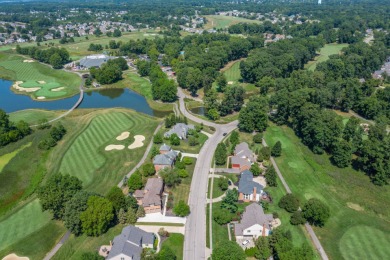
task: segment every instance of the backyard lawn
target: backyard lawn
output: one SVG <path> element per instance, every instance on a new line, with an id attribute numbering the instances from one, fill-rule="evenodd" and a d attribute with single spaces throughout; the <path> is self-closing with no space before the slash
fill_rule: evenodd
<path id="1" fill-rule="evenodd" d="M 385 245 L 390 243 L 390 228 L 388 224 L 390 217 L 389 199 L 390 195 L 390 186 L 381 187 L 373 185 L 367 176 L 350 168 L 339 169 L 331 164 L 327 155 L 316 155 L 300 142 L 299 138 L 295 136 L 293 130 L 285 126 L 279 126 L 271 125 L 264 134 L 268 145 L 272 146 L 276 141 L 280 140 L 282 144 L 282 156 L 276 159 L 278 166 L 292 191 L 304 202 L 313 197 L 321 200 L 329 206 L 331 211 L 331 217 L 323 227 L 314 229 L 330 259 L 368 259 L 382 259 L 386 255 L 390 255 L 390 248 Z"/>
<path id="2" fill-rule="evenodd" d="M 227 29 L 229 26 L 240 23 L 254 23 L 258 24 L 262 23 L 258 20 L 252 20 L 239 17 L 228 16 L 216 15 L 204 15 L 207 20 L 207 24 L 205 24 L 204 28 L 206 29 L 210 29 L 214 28 L 219 29 Z"/>
<path id="3" fill-rule="evenodd" d="M 33 98 L 43 97 L 46 99 L 57 99 L 72 96 L 78 93 L 81 80 L 79 76 L 75 74 L 61 70 L 55 70 L 48 66 L 35 61 L 33 62 L 24 62 L 26 58 L 15 54 L 7 53 L 0 53 L 0 78 L 21 82 L 18 86 L 26 90 L 37 89 L 37 90 L 30 92 L 20 91 L 13 88 L 17 93 L 30 95 Z"/>
<path id="4" fill-rule="evenodd" d="M 305 65 L 305 68 L 309 70 L 314 71 L 318 63 L 328 60 L 328 59 L 330 55 L 339 54 L 340 52 L 343 48 L 348 46 L 348 44 L 327 44 L 322 48 L 321 49 L 319 55 L 315 57 L 314 61 L 309 61 L 308 64 Z"/>
<path id="5" fill-rule="evenodd" d="M 169 237 L 162 243 L 161 248 L 162 249 L 166 248 L 164 247 L 169 247 L 175 254 L 177 258 L 177 260 L 182 260 L 183 258 L 184 237 L 182 234 L 174 233 L 170 233 Z"/>
<path id="6" fill-rule="evenodd" d="M 178 203 L 181 199 L 182 200 L 186 202 L 188 201 L 191 183 L 194 170 L 196 162 L 196 159 L 192 158 L 191 158 L 193 162 L 191 165 L 186 165 L 186 169 L 190 175 L 186 178 L 182 178 L 182 179 L 181 183 L 174 188 L 169 190 L 172 192 L 174 199 L 174 204 Z"/>

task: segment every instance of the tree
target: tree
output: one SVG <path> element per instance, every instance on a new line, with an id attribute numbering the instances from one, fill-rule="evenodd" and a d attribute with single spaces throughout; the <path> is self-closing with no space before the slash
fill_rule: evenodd
<path id="1" fill-rule="evenodd" d="M 245 260 L 246 258 L 245 252 L 243 250 L 235 241 L 225 241 L 217 244 L 213 251 L 211 256 L 213 260 Z"/>
<path id="2" fill-rule="evenodd" d="M 223 208 L 219 208 L 213 211 L 213 219 L 220 225 L 224 225 L 228 223 L 232 220 L 232 213 L 228 210 Z"/>
<path id="3" fill-rule="evenodd" d="M 161 134 L 159 133 L 157 133 L 153 138 L 153 143 L 155 144 L 159 144 L 163 143 L 163 138 Z"/>
<path id="4" fill-rule="evenodd" d="M 172 135 L 171 133 L 170 139 L 170 143 L 172 146 L 176 146 L 180 145 L 180 138 L 176 135 L 178 134 L 173 133 Z"/>
<path id="5" fill-rule="evenodd" d="M 271 155 L 271 149 L 268 147 L 262 147 L 262 150 L 261 148 L 260 153 L 264 156 L 262 157 L 266 160 L 269 160 Z"/>
<path id="6" fill-rule="evenodd" d="M 113 33 L 113 37 L 121 37 L 122 35 L 121 31 L 119 29 L 115 29 Z"/>
<path id="7" fill-rule="evenodd" d="M 262 172 L 262 171 L 257 163 L 253 163 L 251 166 L 250 170 L 253 174 L 255 176 L 259 176 Z"/>
<path id="8" fill-rule="evenodd" d="M 227 190 L 229 186 L 229 180 L 227 178 L 223 177 L 219 178 L 217 180 L 218 187 L 223 191 Z"/>
<path id="9" fill-rule="evenodd" d="M 257 253 L 255 255 L 256 259 L 267 260 L 271 255 L 271 250 L 268 237 L 264 237 L 260 236 L 255 242 L 255 245 L 257 249 Z"/>
<path id="10" fill-rule="evenodd" d="M 216 82 L 216 83 L 218 87 L 218 91 L 221 92 L 225 92 L 227 84 L 227 82 L 226 78 L 224 74 L 219 74 L 221 75 L 217 77 Z"/>
<path id="11" fill-rule="evenodd" d="M 272 187 L 277 187 L 276 174 L 276 172 L 274 168 L 272 167 L 274 166 L 270 166 L 266 171 L 265 178 L 268 185 Z"/>
<path id="12" fill-rule="evenodd" d="M 126 197 L 123 193 L 122 189 L 116 186 L 115 186 L 111 188 L 106 197 L 112 204 L 116 213 L 118 213 L 120 209 L 124 209 L 128 208 L 129 205 L 127 205 Z"/>
<path id="13" fill-rule="evenodd" d="M 181 179 L 177 172 L 176 171 L 172 169 L 165 168 L 159 172 L 159 174 L 163 179 L 166 186 L 173 188 L 177 185 L 181 183 Z"/>
<path id="14" fill-rule="evenodd" d="M 215 153 L 215 161 L 217 165 L 224 165 L 226 164 L 227 156 L 227 152 L 226 147 L 224 143 L 219 143 L 217 146 Z"/>
<path id="15" fill-rule="evenodd" d="M 233 131 L 230 136 L 229 140 L 233 147 L 234 147 L 240 142 L 239 137 L 239 133 L 237 131 Z"/>
<path id="16" fill-rule="evenodd" d="M 145 163 L 144 165 L 143 163 L 142 170 L 143 176 L 147 177 L 152 176 L 156 173 L 153 163 Z"/>
<path id="17" fill-rule="evenodd" d="M 259 144 L 261 144 L 262 143 L 263 135 L 262 133 L 256 133 L 253 137 L 253 142 Z"/>
<path id="18" fill-rule="evenodd" d="M 330 211 L 328 206 L 318 199 L 314 198 L 312 198 L 305 204 L 302 210 L 303 214 L 305 218 L 310 224 L 318 226 L 323 226 L 327 220 L 330 216 Z"/>
<path id="19" fill-rule="evenodd" d="M 65 205 L 76 193 L 82 189 L 82 182 L 77 178 L 73 176 L 67 175 L 62 175 L 58 173 L 51 176 L 45 185 L 41 187 L 38 191 L 38 197 L 42 206 L 42 210 L 48 210 L 53 213 L 53 219 L 62 219 L 64 215 L 65 209 Z"/>
<path id="20" fill-rule="evenodd" d="M 184 217 L 189 215 L 190 213 L 190 207 L 182 200 L 181 200 L 174 206 L 173 211 L 177 216 Z"/>
<path id="21" fill-rule="evenodd" d="M 334 145 L 332 151 L 332 160 L 337 167 L 342 168 L 349 166 L 351 162 L 352 148 L 350 144 L 350 143 L 343 139 L 340 139 L 338 142 L 334 143 Z"/>
<path id="22" fill-rule="evenodd" d="M 62 68 L 62 60 L 61 56 L 57 53 L 54 53 L 50 58 L 49 62 L 51 66 L 55 69 L 59 69 Z"/>
<path id="23" fill-rule="evenodd" d="M 118 213 L 118 216 L 117 217 L 120 224 L 126 224 L 127 222 L 127 214 L 123 208 L 121 208 Z"/>
<path id="24" fill-rule="evenodd" d="M 291 215 L 290 222 L 293 225 L 301 225 L 306 223 L 306 220 L 302 212 L 300 211 L 296 211 Z"/>
<path id="25" fill-rule="evenodd" d="M 129 192 L 134 192 L 134 191 L 142 188 L 143 187 L 142 176 L 138 169 L 137 171 L 132 174 L 129 178 L 128 182 Z"/>
<path id="26" fill-rule="evenodd" d="M 264 157 L 262 153 L 260 152 L 259 151 L 257 158 L 257 162 L 263 162 L 264 161 Z"/>
<path id="27" fill-rule="evenodd" d="M 279 207 L 282 208 L 291 213 L 297 211 L 300 205 L 299 199 L 294 195 L 292 194 L 285 194 L 280 200 L 278 204 Z"/>
<path id="28" fill-rule="evenodd" d="M 88 200 L 88 206 L 86 210 L 80 215 L 80 219 L 82 223 L 82 228 L 84 233 L 90 236 L 99 236 L 107 231 L 114 218 L 114 209 L 111 202 L 107 199 L 102 197 L 95 196 L 91 196 Z"/>
<path id="29" fill-rule="evenodd" d="M 236 204 L 236 203 L 238 200 L 238 191 L 235 189 L 231 190 L 226 191 L 226 195 L 223 199 L 221 204 L 221 208 L 224 208 L 228 210 L 232 213 L 233 213 L 237 212 L 238 208 Z"/>
<path id="30" fill-rule="evenodd" d="M 218 108 L 212 108 L 208 110 L 207 111 L 207 117 L 212 120 L 215 121 L 219 119 L 220 117 L 219 113 L 217 109 Z"/>
<path id="31" fill-rule="evenodd" d="M 166 246 L 164 248 L 163 246 L 161 250 L 157 255 L 157 260 L 176 260 L 177 258 L 174 252 L 170 247 Z"/>
<path id="32" fill-rule="evenodd" d="M 81 234 L 82 233 L 82 229 L 80 217 L 81 213 L 87 209 L 87 203 L 89 198 L 92 194 L 88 192 L 84 191 L 81 190 L 76 193 L 67 203 L 66 201 L 65 208 L 64 216 L 63 218 L 65 227 L 72 233 L 76 235 L 77 236 Z"/>
<path id="33" fill-rule="evenodd" d="M 238 126 L 241 131 L 250 132 L 256 131 L 263 132 L 267 128 L 268 124 L 268 118 L 267 114 L 268 106 L 268 102 L 267 98 L 258 96 L 252 96 L 246 106 L 242 108 L 239 114 L 239 124 Z"/>
<path id="34" fill-rule="evenodd" d="M 142 205 L 140 205 L 137 210 L 136 214 L 137 218 L 145 217 L 145 211 Z"/>
<path id="35" fill-rule="evenodd" d="M 199 140 L 195 137 L 194 136 L 190 136 L 188 139 L 188 142 L 190 146 L 195 146 L 199 144 Z"/>
<path id="36" fill-rule="evenodd" d="M 136 210 L 132 208 L 130 208 L 127 210 L 126 217 L 126 222 L 127 224 L 131 224 L 134 225 L 136 223 L 137 219 Z"/>
<path id="37" fill-rule="evenodd" d="M 180 169 L 179 171 L 178 169 L 178 176 L 181 178 L 187 178 L 189 175 L 188 171 L 184 169 Z"/>
<path id="38" fill-rule="evenodd" d="M 282 148 L 281 142 L 279 141 L 278 140 L 272 148 L 271 153 L 272 156 L 277 157 L 281 156 Z"/>

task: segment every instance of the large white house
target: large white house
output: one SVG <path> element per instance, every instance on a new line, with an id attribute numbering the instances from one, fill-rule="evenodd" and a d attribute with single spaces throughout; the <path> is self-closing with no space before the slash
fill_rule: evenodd
<path id="1" fill-rule="evenodd" d="M 253 203 L 246 207 L 241 219 L 240 223 L 235 224 L 235 231 L 236 241 L 239 242 L 246 239 L 250 239 L 257 238 L 260 236 L 268 236 L 270 231 L 272 227 L 273 215 L 271 214 L 265 214 L 263 209 L 261 205 L 257 203 Z"/>

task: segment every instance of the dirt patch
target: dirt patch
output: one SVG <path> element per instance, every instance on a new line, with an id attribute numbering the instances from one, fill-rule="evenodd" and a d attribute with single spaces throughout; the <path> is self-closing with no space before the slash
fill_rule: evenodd
<path id="1" fill-rule="evenodd" d="M 118 150 L 122 150 L 126 147 L 123 145 L 109 145 L 105 147 L 105 151 Z"/>
<path id="2" fill-rule="evenodd" d="M 60 87 L 52 89 L 51 90 L 51 91 L 56 92 L 60 91 L 66 88 L 64 87 Z"/>
<path id="3" fill-rule="evenodd" d="M 4 260 L 29 260 L 29 258 L 27 257 L 20 257 L 15 254 L 15 253 L 11 253 L 13 254 L 10 254 L 6 256 L 3 258 L 1 259 Z"/>
<path id="4" fill-rule="evenodd" d="M 31 59 L 27 59 L 22 62 L 27 63 L 31 63 L 35 61 Z"/>
<path id="5" fill-rule="evenodd" d="M 364 208 L 357 204 L 349 202 L 347 202 L 347 206 L 352 209 L 358 211 L 364 211 Z"/>
<path id="6" fill-rule="evenodd" d="M 43 96 L 38 96 L 37 99 L 42 100 L 47 98 Z"/>
<path id="7" fill-rule="evenodd" d="M 227 84 L 229 85 L 231 85 L 235 82 L 231 81 L 228 81 Z"/>
<path id="8" fill-rule="evenodd" d="M 29 92 L 34 92 L 40 90 L 40 87 L 32 88 L 28 88 L 22 87 L 19 85 L 23 83 L 23 81 L 17 81 L 11 86 L 14 88 L 20 91 Z"/>
<path id="9" fill-rule="evenodd" d="M 126 131 L 124 132 L 122 132 L 118 137 L 117 135 L 116 140 L 121 141 L 126 139 L 130 136 L 130 132 Z"/>
<path id="10" fill-rule="evenodd" d="M 135 141 L 130 145 L 129 144 L 128 149 L 135 149 L 143 146 L 144 145 L 143 140 L 144 142 L 145 138 L 143 135 L 137 135 L 135 136 L 134 137 Z"/>
<path id="11" fill-rule="evenodd" d="M 42 80 L 40 81 L 36 81 L 40 84 L 46 84 L 46 82 Z"/>

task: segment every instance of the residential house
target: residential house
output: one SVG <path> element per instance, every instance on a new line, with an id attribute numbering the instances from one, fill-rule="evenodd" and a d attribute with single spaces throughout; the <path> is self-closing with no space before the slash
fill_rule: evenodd
<path id="1" fill-rule="evenodd" d="M 238 188 L 239 197 L 238 200 L 242 202 L 252 202 L 259 201 L 261 196 L 263 192 L 264 187 L 260 184 L 254 181 L 253 180 L 253 173 L 248 170 L 246 170 L 241 173 Z"/>
<path id="2" fill-rule="evenodd" d="M 163 188 L 164 184 L 162 179 L 160 178 L 149 178 L 143 190 L 137 190 L 134 192 L 134 196 L 137 200 L 138 204 L 143 206 L 144 209 L 146 214 L 153 213 L 161 212 L 162 205 L 162 201 L 161 197 L 163 190 Z"/>
<path id="3" fill-rule="evenodd" d="M 158 171 L 164 168 L 172 168 L 176 160 L 178 153 L 170 148 L 169 145 L 167 148 L 167 145 L 163 144 L 160 148 L 160 154 L 156 155 L 153 160 L 153 163 L 156 171 Z M 167 150 L 169 146 L 169 148 L 171 149 Z"/>
<path id="4" fill-rule="evenodd" d="M 233 169 L 237 169 L 241 171 L 248 170 L 250 169 L 251 165 L 255 160 L 255 156 L 254 156 L 252 151 L 250 150 L 248 145 L 246 142 L 242 142 L 235 147 L 234 156 L 231 157 L 231 164 Z"/>
<path id="5" fill-rule="evenodd" d="M 182 123 L 177 123 L 177 124 L 173 126 L 170 130 L 165 133 L 164 132 L 164 137 L 167 138 L 169 138 L 172 134 L 176 134 L 180 139 L 187 139 L 187 137 L 189 130 L 195 130 L 195 129 L 194 125 L 189 125 Z"/>
<path id="6" fill-rule="evenodd" d="M 273 214 L 265 214 L 262 206 L 256 203 L 253 203 L 246 207 L 241 219 L 240 223 L 236 224 L 234 228 L 235 230 L 236 241 L 239 243 L 243 240 L 254 239 L 258 238 L 260 236 L 268 236 L 272 228 Z"/>
<path id="7" fill-rule="evenodd" d="M 139 228 L 131 225 L 123 228 L 123 229 L 121 234 L 115 237 L 113 241 L 112 247 L 106 259 L 109 260 L 141 260 L 141 254 L 144 248 L 153 248 L 155 237 L 153 233 L 146 232 Z"/>

